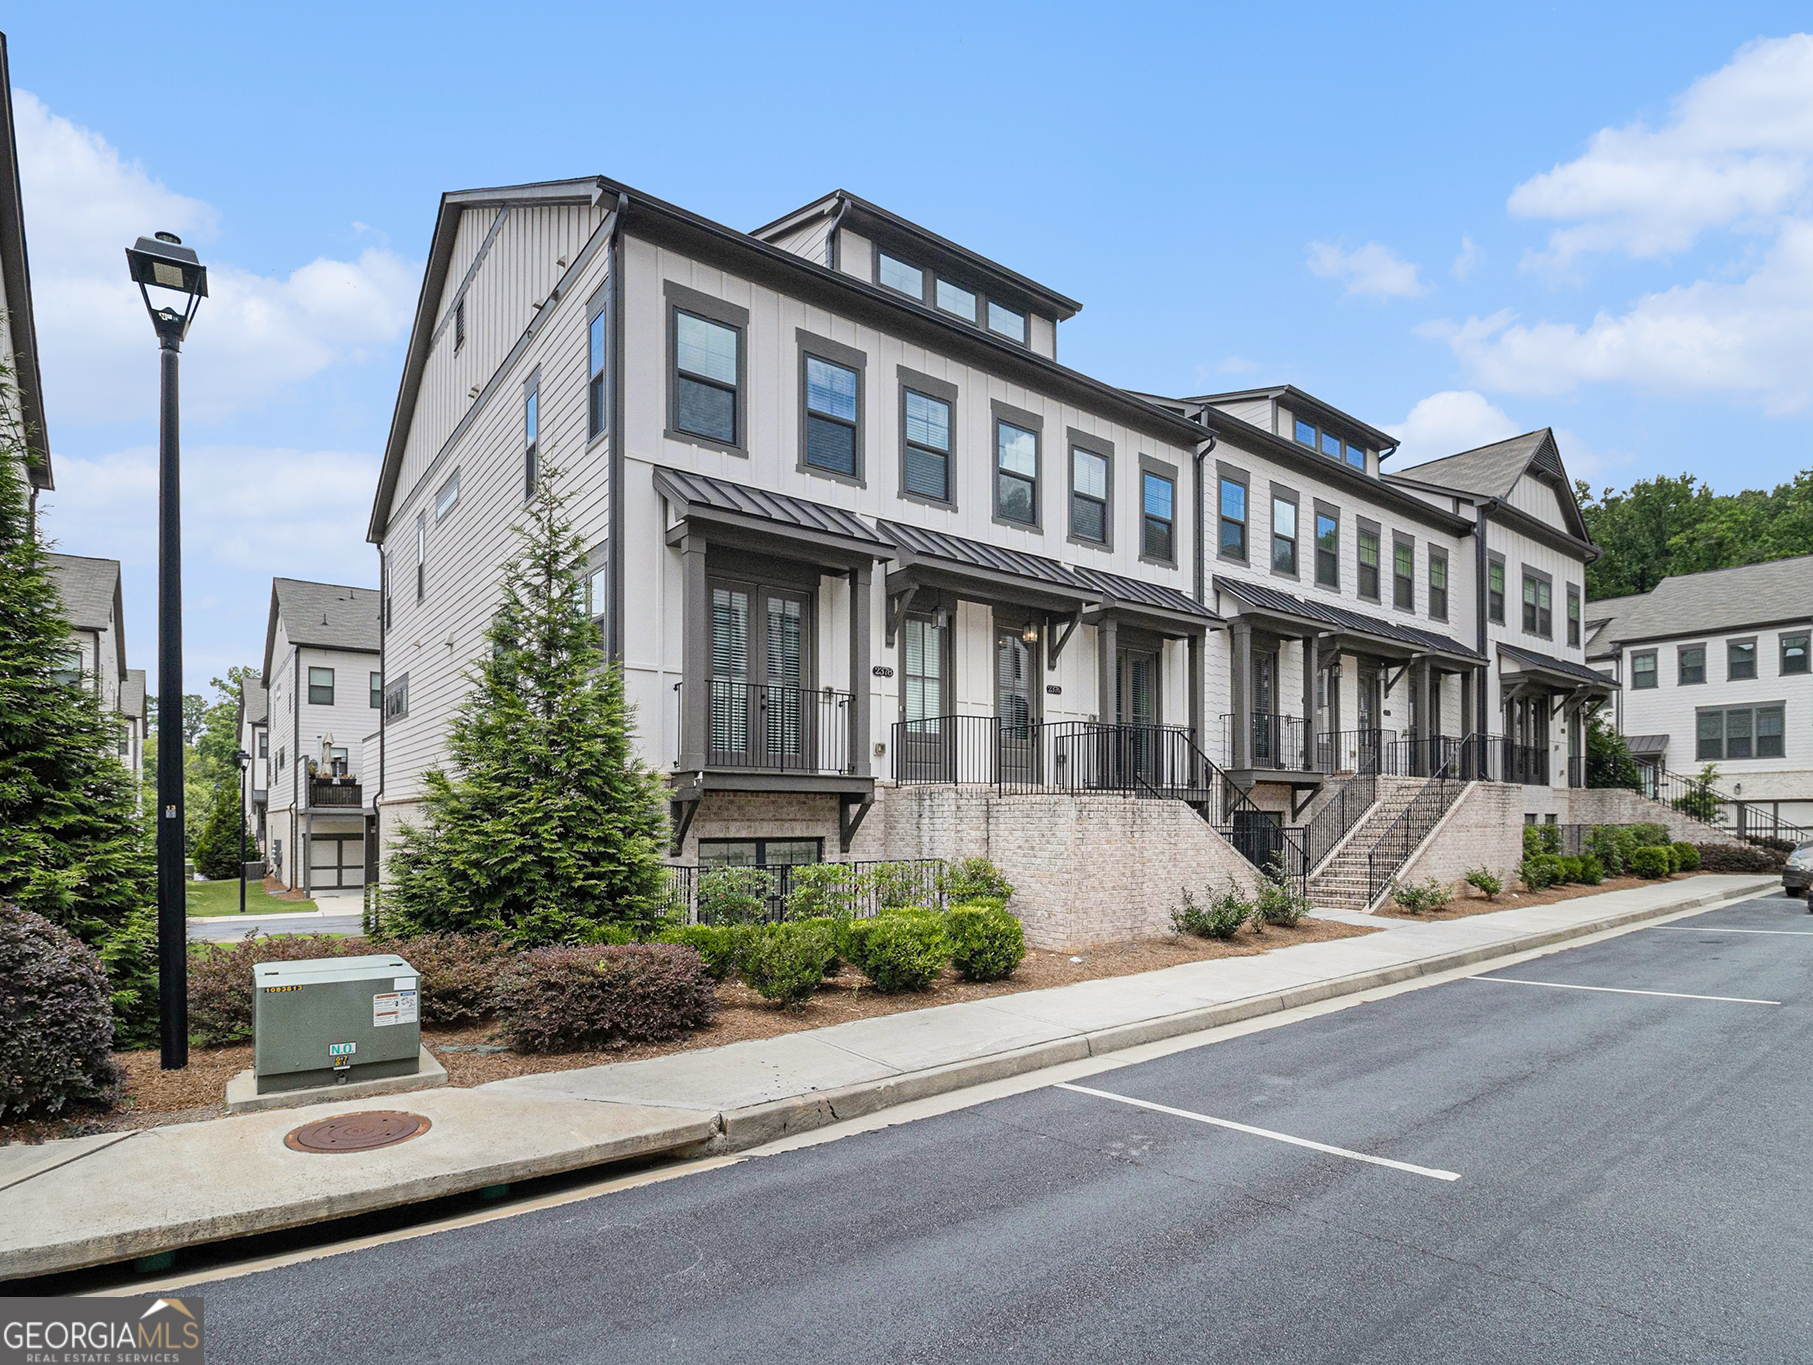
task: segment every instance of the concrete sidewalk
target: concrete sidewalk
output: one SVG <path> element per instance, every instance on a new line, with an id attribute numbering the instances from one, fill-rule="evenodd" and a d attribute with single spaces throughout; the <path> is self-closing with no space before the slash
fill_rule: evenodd
<path id="1" fill-rule="evenodd" d="M 1708 876 L 1441 922 L 1330 915 L 1382 926 L 1375 934 L 857 1021 L 818 1030 L 659 1057 L 451 1089 L 0 1149 L 0 1279 L 78 1268 L 205 1242 L 286 1228 L 639 1156 L 736 1150 L 927 1096 L 1546 946 L 1778 887 L 1775 877 Z M 329 1114 L 403 1107 L 432 1120 L 430 1131 L 396 1146 L 363 1153 L 305 1154 L 285 1147 L 284 1133 Z"/>

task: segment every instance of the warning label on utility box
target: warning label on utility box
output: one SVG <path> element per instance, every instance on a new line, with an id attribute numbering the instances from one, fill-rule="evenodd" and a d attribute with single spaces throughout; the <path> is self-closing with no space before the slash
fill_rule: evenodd
<path id="1" fill-rule="evenodd" d="M 379 1027 L 416 1023 L 418 1019 L 418 992 L 414 990 L 404 991 L 395 991 L 374 995 L 372 1003 L 373 1009 L 373 1027 Z"/>

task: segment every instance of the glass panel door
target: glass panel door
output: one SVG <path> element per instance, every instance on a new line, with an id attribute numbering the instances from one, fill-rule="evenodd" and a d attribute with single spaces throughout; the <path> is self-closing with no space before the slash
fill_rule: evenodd
<path id="1" fill-rule="evenodd" d="M 908 616 L 902 626 L 902 719 L 906 723 L 901 755 L 902 775 L 910 781 L 956 781 L 957 726 L 945 726 L 947 661 L 946 636 L 936 616 Z"/>
<path id="2" fill-rule="evenodd" d="M 1120 788 L 1132 783 L 1157 784 L 1157 750 L 1159 655 L 1151 651 L 1123 648 L 1118 651 L 1116 678 L 1116 712 L 1121 731 L 1114 751 Z"/>
<path id="3" fill-rule="evenodd" d="M 995 635 L 996 674 L 996 713 L 1000 724 L 1001 778 L 1004 782 L 1031 783 L 1036 781 L 1038 771 L 1036 674 L 1039 662 L 1017 628 L 997 628 Z"/>
<path id="4" fill-rule="evenodd" d="M 764 718 L 766 749 L 770 767 L 814 767 L 811 722 L 814 717 L 805 692 L 804 657 L 805 600 L 800 595 L 765 592 L 766 660 L 765 684 L 761 699 Z"/>
<path id="5" fill-rule="evenodd" d="M 1257 652 L 1253 654 L 1252 763 L 1253 767 L 1275 767 L 1279 765 L 1279 750 L 1276 713 L 1278 662 L 1277 653 L 1268 651 Z"/>
<path id="6" fill-rule="evenodd" d="M 1381 724 L 1381 680 L 1376 665 L 1361 665 L 1358 673 L 1356 695 L 1358 740 L 1357 771 L 1362 774 L 1378 773 L 1383 744 Z"/>
<path id="7" fill-rule="evenodd" d="M 715 764 L 736 764 L 748 755 L 752 713 L 750 693 L 750 640 L 751 590 L 721 585 L 712 587 L 712 619 L 710 701 L 711 761 Z"/>

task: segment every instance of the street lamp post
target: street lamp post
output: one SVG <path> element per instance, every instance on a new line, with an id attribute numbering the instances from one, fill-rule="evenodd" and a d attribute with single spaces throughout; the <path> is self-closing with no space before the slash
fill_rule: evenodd
<path id="1" fill-rule="evenodd" d="M 240 773 L 239 854 L 239 913 L 243 915 L 246 911 L 246 824 L 246 775 L 251 762 L 251 754 L 241 749 L 234 752 Z"/>
<path id="2" fill-rule="evenodd" d="M 163 232 L 141 238 L 126 251 L 131 278 L 138 284 L 159 341 L 161 355 L 159 545 L 159 628 L 157 838 L 160 1036 L 162 1069 L 180 1069 L 187 1064 L 186 917 L 183 780 L 179 436 L 178 417 L 178 352 L 201 300 L 207 293 L 206 270 L 174 234 Z M 152 304 L 149 286 L 185 297 L 184 310 Z"/>

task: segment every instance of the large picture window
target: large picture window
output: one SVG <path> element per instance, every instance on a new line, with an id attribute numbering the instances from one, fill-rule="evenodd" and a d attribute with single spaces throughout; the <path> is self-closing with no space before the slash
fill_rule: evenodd
<path id="1" fill-rule="evenodd" d="M 1785 706 L 1779 702 L 1760 706 L 1699 710 L 1696 721 L 1696 760 L 1703 763 L 1727 760 L 1781 758 L 1785 752 Z"/>

